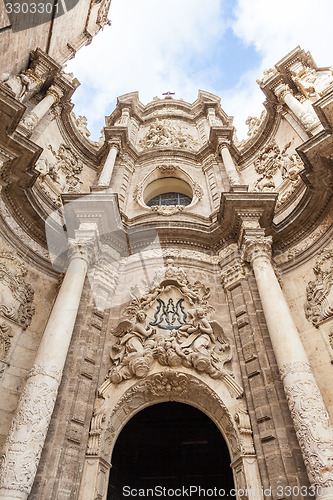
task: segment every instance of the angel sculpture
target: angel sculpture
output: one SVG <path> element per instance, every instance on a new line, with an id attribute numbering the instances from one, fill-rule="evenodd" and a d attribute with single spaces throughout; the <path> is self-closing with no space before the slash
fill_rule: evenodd
<path id="1" fill-rule="evenodd" d="M 146 319 L 146 313 L 140 309 L 136 314 L 136 324 L 128 320 L 123 320 L 113 332 L 118 339 L 116 343 L 111 347 L 110 356 L 114 364 L 109 373 L 109 377 L 113 383 L 119 383 L 124 379 L 128 379 L 135 375 L 140 378 L 144 377 L 150 369 L 154 361 L 153 354 L 153 349 L 155 345 L 155 341 L 151 338 L 155 331 L 152 327 L 147 324 Z"/>

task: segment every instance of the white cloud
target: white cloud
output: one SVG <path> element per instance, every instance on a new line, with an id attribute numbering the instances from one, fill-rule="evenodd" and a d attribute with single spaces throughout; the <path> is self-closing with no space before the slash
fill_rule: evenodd
<path id="1" fill-rule="evenodd" d="M 204 59 L 207 53 L 226 27 L 221 15 L 221 1 L 211 0 L 206 4 L 199 0 L 170 0 L 166 3 L 149 0 L 113 0 L 109 16 L 113 22 L 111 28 L 105 28 L 104 32 L 98 35 L 91 45 L 81 50 L 68 66 L 83 84 L 78 90 L 75 99 L 77 103 L 78 112 L 86 114 L 90 125 L 97 119 L 112 111 L 109 106 L 119 95 L 136 90 L 140 92 L 140 100 L 145 103 L 149 101 L 156 95 L 168 90 L 176 92 L 178 96 L 191 101 L 196 99 L 200 81 L 189 74 L 192 55 Z"/>
<path id="2" fill-rule="evenodd" d="M 107 28 L 94 39 L 91 45 L 81 50 L 69 67 L 82 83 L 75 96 L 76 112 L 87 116 L 90 127 L 94 129 L 98 121 L 102 127 L 105 116 L 113 111 L 116 99 L 119 95 L 138 90 L 142 103 L 147 103 L 156 95 L 168 90 L 176 92 L 176 96 L 193 103 L 196 98 L 199 88 L 215 93 L 222 98 L 222 106 L 228 114 L 234 115 L 240 138 L 246 136 L 245 118 L 249 115 L 260 115 L 265 97 L 256 83 L 256 79 L 261 77 L 263 70 L 272 66 L 298 45 L 310 51 L 319 66 L 329 66 L 332 62 L 331 43 L 329 39 L 333 14 L 333 0 L 278 0 L 238 0 L 234 2 L 234 14 L 230 13 L 230 0 L 171 0 L 164 2 L 153 0 L 112 0 L 109 16 L 113 25 Z M 231 89 L 212 88 L 210 74 L 230 71 L 227 67 L 223 67 L 223 60 L 214 57 L 214 49 L 221 43 L 229 25 L 247 46 L 254 48 L 260 56 L 260 63 L 249 71 L 242 74 L 237 85 Z"/>

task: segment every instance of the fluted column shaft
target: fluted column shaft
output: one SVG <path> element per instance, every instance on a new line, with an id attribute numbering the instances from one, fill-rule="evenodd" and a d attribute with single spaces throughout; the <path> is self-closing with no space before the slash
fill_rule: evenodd
<path id="1" fill-rule="evenodd" d="M 31 131 L 45 115 L 53 105 L 57 103 L 63 95 L 60 89 L 52 85 L 48 90 L 45 96 L 33 109 L 30 113 L 23 118 L 22 124 Z"/>
<path id="2" fill-rule="evenodd" d="M 240 185 L 242 184 L 239 172 L 238 172 L 235 164 L 229 150 L 228 144 L 223 142 L 220 146 L 220 152 L 223 162 L 229 181 L 230 185 L 234 186 L 235 185 Z"/>
<path id="3" fill-rule="evenodd" d="M 98 181 L 98 186 L 109 187 L 111 180 L 116 158 L 119 150 L 118 146 L 112 143 L 104 165 Z"/>
<path id="4" fill-rule="evenodd" d="M 0 474 L 0 499 L 26 499 L 30 492 L 35 476 L 54 407 L 59 386 L 77 314 L 89 261 L 89 250 L 93 251 L 93 242 L 78 244 L 73 241 L 70 263 L 48 321 L 33 365 L 20 398 L 4 448 Z"/>
<path id="5" fill-rule="evenodd" d="M 328 500 L 333 500 L 333 472 L 332 468 L 333 452 L 333 429 L 322 397 L 316 382 L 301 340 L 271 262 L 271 237 L 257 236 L 253 237 L 245 237 L 243 246 L 245 259 L 251 263 L 255 276 L 264 313 L 277 363 L 279 368 L 295 429 L 311 484 L 317 488 L 317 498 Z"/>

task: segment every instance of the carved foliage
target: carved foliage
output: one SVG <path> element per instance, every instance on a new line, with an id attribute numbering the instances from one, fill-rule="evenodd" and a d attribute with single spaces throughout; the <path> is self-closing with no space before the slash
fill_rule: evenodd
<path id="1" fill-rule="evenodd" d="M 35 311 L 33 305 L 34 292 L 30 284 L 26 283 L 25 278 L 27 274 L 27 270 L 23 263 L 18 260 L 12 253 L 3 251 L 0 254 L 0 314 L 16 322 L 25 329 L 30 325 L 32 317 Z"/>
<path id="2" fill-rule="evenodd" d="M 324 249 L 319 255 L 315 266 L 313 270 L 316 277 L 315 281 L 310 281 L 307 287 L 307 300 L 305 306 L 305 312 L 307 319 L 313 323 L 316 327 L 322 321 L 332 316 L 333 312 L 333 249 Z"/>
<path id="3" fill-rule="evenodd" d="M 299 156 L 295 153 L 291 155 L 286 153 L 291 143 L 289 143 L 281 150 L 274 140 L 260 152 L 258 159 L 255 161 L 255 170 L 259 175 L 252 191 L 275 192 L 279 193 L 277 205 L 278 206 L 285 202 L 294 191 L 299 184 L 301 180 L 299 173 L 303 170 L 304 166 Z"/>
<path id="4" fill-rule="evenodd" d="M 5 359 L 10 347 L 11 343 L 11 339 L 13 336 L 12 329 L 9 325 L 4 322 L 0 322 L 0 360 Z"/>
<path id="5" fill-rule="evenodd" d="M 332 426 L 321 395 L 310 368 L 308 364 L 297 362 L 283 367 L 281 375 L 284 380 L 285 391 L 293 420 L 298 440 L 300 445 L 311 484 L 325 488 L 333 486 L 333 437 Z"/>
<path id="6" fill-rule="evenodd" d="M 0 476 L 0 488 L 10 489 L 29 494 L 36 472 L 42 449 L 42 444 L 46 435 L 49 421 L 53 410 L 57 392 L 56 388 L 52 388 L 48 383 L 35 381 L 34 379 L 30 379 L 23 390 L 21 396 L 19 404 L 9 432 L 9 436 L 6 441 L 1 459 Z"/>

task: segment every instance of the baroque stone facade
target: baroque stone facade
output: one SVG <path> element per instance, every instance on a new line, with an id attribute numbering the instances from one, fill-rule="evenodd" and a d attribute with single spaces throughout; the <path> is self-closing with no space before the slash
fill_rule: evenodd
<path id="1" fill-rule="evenodd" d="M 0 85 L 0 136 L 1 184 L 0 221 L 0 400 L 0 443 L 1 449 L 0 498 L 112 500 L 107 486 L 113 451 L 120 432 L 137 412 L 157 403 L 175 401 L 197 407 L 213 421 L 227 444 L 237 499 L 251 498 L 245 489 L 257 491 L 257 499 L 287 497 L 287 491 L 307 491 L 307 496 L 333 500 L 333 438 L 332 247 L 332 219 L 333 97 L 331 69 L 317 67 L 310 55 L 297 47 L 258 81 L 267 99 L 260 118 L 248 117 L 248 139 L 237 143 L 231 118 L 222 110 L 219 97 L 200 90 L 193 105 L 177 99 L 158 99 L 143 106 L 136 91 L 118 98 L 116 109 L 107 117 L 101 140 L 92 142 L 85 117 L 74 115 L 71 97 L 79 82 L 61 66 L 71 51 L 71 45 L 54 59 L 40 49 L 33 52 L 27 66 L 2 77 Z M 105 25 L 109 2 L 92 3 L 89 24 Z"/>

